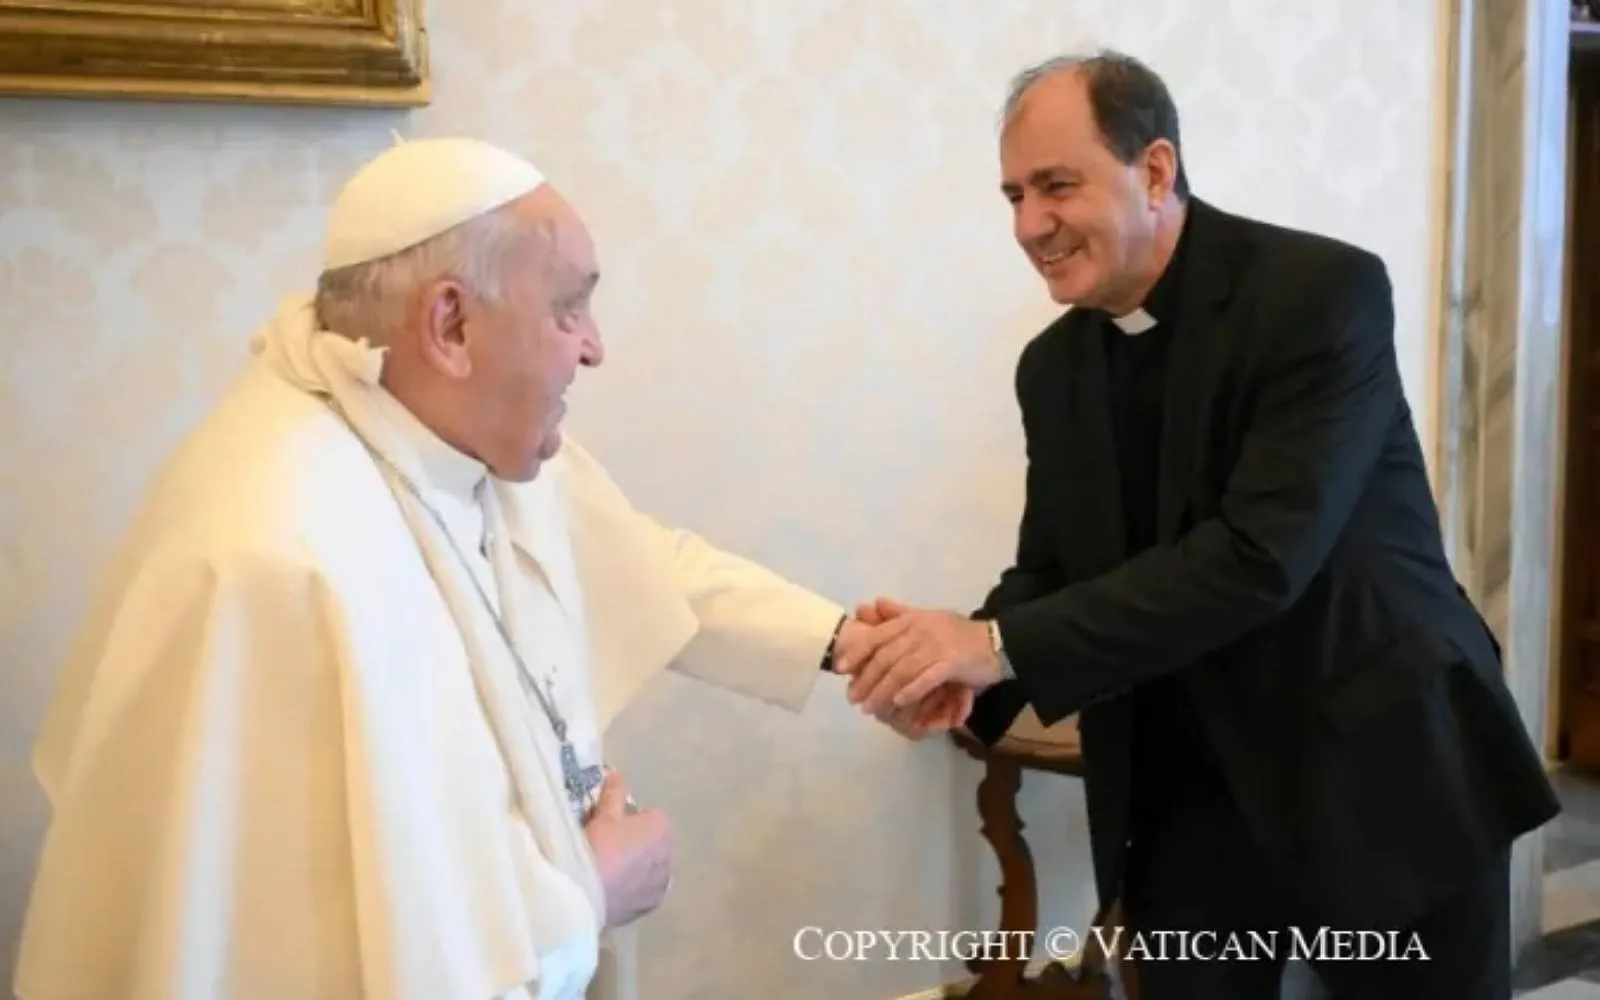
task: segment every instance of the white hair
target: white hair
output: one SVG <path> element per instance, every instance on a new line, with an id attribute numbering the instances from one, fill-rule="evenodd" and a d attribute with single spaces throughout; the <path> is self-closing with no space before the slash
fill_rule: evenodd
<path id="1" fill-rule="evenodd" d="M 496 304 L 504 302 L 507 264 L 518 257 L 517 252 L 540 230 L 516 215 L 506 206 L 463 223 L 437 236 L 387 257 L 326 271 L 319 276 L 315 298 L 315 315 L 321 327 L 354 339 L 365 339 L 381 346 L 404 322 L 409 304 L 423 284 L 447 278 L 462 282 L 474 295 Z"/>

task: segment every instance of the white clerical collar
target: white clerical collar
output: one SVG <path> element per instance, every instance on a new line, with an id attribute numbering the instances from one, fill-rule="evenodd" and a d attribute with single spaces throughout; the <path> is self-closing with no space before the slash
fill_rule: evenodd
<path id="1" fill-rule="evenodd" d="M 1122 332 L 1129 335 L 1137 335 L 1145 332 L 1157 325 L 1155 319 L 1144 308 L 1138 308 L 1128 314 L 1112 317 L 1113 321 Z"/>
<path id="2" fill-rule="evenodd" d="M 384 410 L 397 432 L 414 453 L 424 480 L 419 486 L 444 492 L 467 501 L 475 501 L 476 492 L 489 472 L 485 464 L 449 445 L 392 396 L 385 392 L 381 394 Z"/>

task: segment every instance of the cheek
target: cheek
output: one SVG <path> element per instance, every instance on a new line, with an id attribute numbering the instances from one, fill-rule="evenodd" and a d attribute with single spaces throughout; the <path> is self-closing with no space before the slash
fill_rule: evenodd
<path id="1" fill-rule="evenodd" d="M 559 403 L 573 379 L 581 351 L 580 347 L 572 343 L 574 338 L 558 333 L 544 339 L 531 358 L 521 380 L 524 387 L 527 406 L 548 416 L 559 408 Z"/>
<path id="2" fill-rule="evenodd" d="M 516 351 L 505 358 L 498 379 L 508 409 L 514 411 L 518 424 L 526 424 L 530 421 L 540 422 L 548 394 L 547 383 L 543 376 L 543 347 L 539 338 L 529 338 L 517 347 Z"/>
<path id="3" fill-rule="evenodd" d="M 1097 246 L 1105 241 L 1108 227 L 1108 213 L 1105 206 L 1096 200 L 1085 198 L 1079 198 L 1063 205 L 1060 212 L 1063 225 L 1078 237 L 1093 246 Z"/>
<path id="4" fill-rule="evenodd" d="M 1086 256 L 1095 268 L 1100 270 L 1116 269 L 1125 258 L 1125 238 L 1113 221 L 1102 216 L 1085 223 L 1083 234 L 1089 252 Z"/>

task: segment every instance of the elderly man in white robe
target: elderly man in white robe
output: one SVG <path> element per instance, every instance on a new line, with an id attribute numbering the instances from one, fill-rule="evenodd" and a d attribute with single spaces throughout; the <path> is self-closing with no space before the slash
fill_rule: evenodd
<path id="1" fill-rule="evenodd" d="M 333 208 L 318 295 L 286 304 L 254 339 L 254 361 L 158 476 L 72 654 L 36 749 L 36 768 L 53 810 L 22 940 L 16 986 L 21 1000 L 563 1000 L 634 993 L 614 933 L 658 905 L 670 881 L 670 827 L 656 811 L 635 809 L 601 753 L 605 725 L 665 666 L 798 710 L 842 628 L 865 628 L 832 602 L 635 511 L 589 455 L 560 434 L 564 395 L 580 367 L 600 364 L 603 348 L 588 307 L 599 274 L 584 224 L 534 167 L 516 156 L 470 139 L 399 143 L 355 175 Z M 909 736 L 955 724 L 971 704 L 956 692 L 888 720 Z"/>

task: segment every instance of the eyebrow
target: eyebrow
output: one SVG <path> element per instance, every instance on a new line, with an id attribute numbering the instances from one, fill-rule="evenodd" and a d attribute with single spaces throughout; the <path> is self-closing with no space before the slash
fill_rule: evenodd
<path id="1" fill-rule="evenodd" d="M 1077 180 L 1082 178 L 1080 172 L 1064 166 L 1055 165 L 1036 169 L 1028 175 L 1028 184 L 1037 187 L 1056 180 Z M 1016 193 L 1021 186 L 1013 182 L 1006 182 L 1001 185 L 1002 191 L 1006 193 Z"/>
<path id="2" fill-rule="evenodd" d="M 559 297 L 559 301 L 570 304 L 575 304 L 580 302 L 591 294 L 600 280 L 600 273 L 597 269 L 586 273 L 572 290 L 564 293 Z"/>

